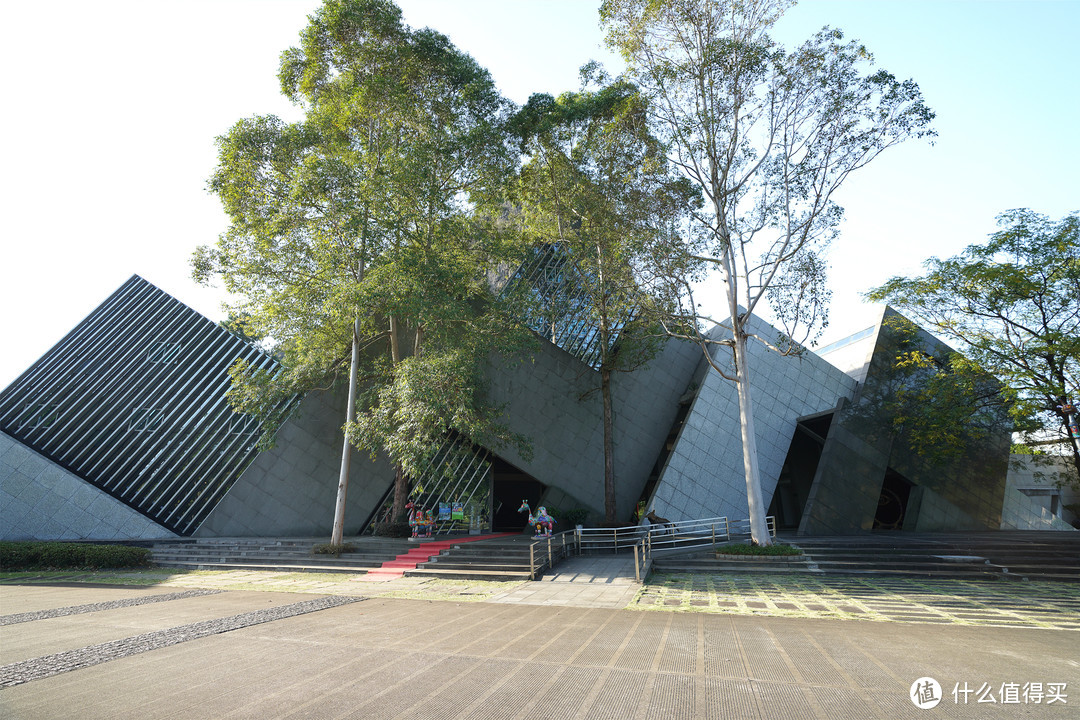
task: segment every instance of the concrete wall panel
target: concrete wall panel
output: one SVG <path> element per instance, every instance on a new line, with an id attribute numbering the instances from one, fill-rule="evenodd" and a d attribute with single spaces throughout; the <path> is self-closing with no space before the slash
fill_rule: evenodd
<path id="1" fill-rule="evenodd" d="M 174 538 L 175 534 L 71 473 L 4 433 L 0 433 L 0 540 L 66 540 L 111 541 Z"/>

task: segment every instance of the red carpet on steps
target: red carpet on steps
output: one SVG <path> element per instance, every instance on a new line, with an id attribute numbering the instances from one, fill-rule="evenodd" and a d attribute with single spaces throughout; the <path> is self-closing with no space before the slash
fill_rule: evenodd
<path id="1" fill-rule="evenodd" d="M 450 540 L 431 541 L 422 543 L 405 554 L 397 556 L 394 560 L 384 562 L 382 566 L 354 579 L 360 581 L 385 581 L 403 577 L 405 571 L 415 569 L 419 563 L 425 562 L 438 555 L 443 551 L 457 545 L 469 542 L 519 535 L 521 533 L 498 533 L 485 535 L 460 537 Z"/>

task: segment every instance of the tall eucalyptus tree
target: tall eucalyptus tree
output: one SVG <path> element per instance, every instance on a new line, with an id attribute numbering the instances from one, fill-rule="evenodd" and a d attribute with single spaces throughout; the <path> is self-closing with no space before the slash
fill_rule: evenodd
<path id="1" fill-rule="evenodd" d="M 824 324 L 828 294 L 821 250 L 836 233 L 842 212 L 832 197 L 845 180 L 888 148 L 909 138 L 929 135 L 933 113 L 925 106 L 917 85 L 872 68 L 872 55 L 858 42 L 843 42 L 841 32 L 826 28 L 790 52 L 775 44 L 767 34 L 793 0 L 604 0 L 600 13 L 610 47 L 619 51 L 627 63 L 627 74 L 648 98 L 653 129 L 669 146 L 675 166 L 701 190 L 705 204 L 691 209 L 695 222 L 677 256 L 695 259 L 717 270 L 726 305 L 723 319 L 701 316 L 693 299 L 685 262 L 672 274 L 683 289 L 684 306 L 681 320 L 694 330 L 689 335 L 702 345 L 713 368 L 737 384 L 750 518 L 754 542 L 769 545 L 756 451 L 747 342 L 757 340 L 782 353 L 799 352 L 799 344 Z M 764 299 L 786 333 L 782 339 L 755 337 L 747 327 Z M 704 323 L 721 325 L 731 336 L 718 342 L 731 350 L 730 360 L 721 360 L 708 350 L 711 342 L 700 330 Z"/>
<path id="2" fill-rule="evenodd" d="M 548 253 L 557 253 L 561 261 L 558 282 L 543 293 L 543 312 L 553 315 L 572 310 L 587 319 L 580 329 L 595 336 L 594 349 L 585 360 L 597 369 L 602 403 L 605 514 L 607 523 L 617 522 L 612 373 L 636 368 L 649 361 L 658 349 L 658 335 L 644 328 L 652 314 L 645 310 L 663 300 L 650 294 L 651 282 L 644 274 L 682 207 L 678 194 L 689 190 L 671 177 L 664 147 L 650 134 L 644 100 L 631 83 L 609 78 L 598 65 L 592 63 L 582 68 L 583 90 L 554 97 L 546 94 L 533 95 L 511 124 L 528 159 L 514 183 L 514 192 L 527 238 Z"/>
<path id="3" fill-rule="evenodd" d="M 410 478 L 420 472 L 440 437 L 450 429 L 489 446 L 511 438 L 483 402 L 480 367 L 490 351 L 513 343 L 510 319 L 502 315 L 489 290 L 484 270 L 500 261 L 501 239 L 485 219 L 516 160 L 504 134 L 510 106 L 498 93 L 487 71 L 432 29 L 413 30 L 402 23 L 400 10 L 389 0 L 325 0 L 301 34 L 299 45 L 283 52 L 279 75 L 283 93 L 304 111 L 304 120 L 290 124 L 270 115 L 241 120 L 218 140 L 219 159 L 209 186 L 221 199 L 231 224 L 215 246 L 199 248 L 193 261 L 195 276 L 206 283 L 219 276 L 256 332 L 275 341 L 285 371 L 273 377 L 234 367 L 234 403 L 257 412 L 268 397 L 303 393 L 345 375 L 349 392 L 342 461 L 331 542 L 341 543 L 351 444 L 372 454 L 384 451 L 396 468 L 394 517 L 402 517 Z"/>

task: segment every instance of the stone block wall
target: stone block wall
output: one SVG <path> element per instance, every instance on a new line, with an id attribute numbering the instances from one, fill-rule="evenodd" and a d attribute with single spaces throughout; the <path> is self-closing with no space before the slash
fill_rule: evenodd
<path id="1" fill-rule="evenodd" d="M 748 513 L 737 390 L 735 384 L 711 369 L 705 374 L 649 505 L 661 516 L 673 520 L 726 516 L 731 520 L 746 519 Z M 840 397 L 850 396 L 856 388 L 855 380 L 811 352 L 799 357 L 785 357 L 770 351 L 759 342 L 752 340 L 749 346 L 751 391 L 760 476 L 765 505 L 770 503 L 799 417 L 832 409 Z M 771 340 L 776 336 L 776 329 L 756 319 L 752 331 Z M 730 353 L 725 347 L 714 351 L 725 363 Z"/>
<path id="2" fill-rule="evenodd" d="M 172 538 L 176 535 L 4 433 L 0 433 L 0 540 L 67 540 L 112 541 Z"/>
<path id="3" fill-rule="evenodd" d="M 1075 467 L 1066 458 L 1042 456 L 1012 455 L 1007 478 L 1005 498 L 1002 512 L 1001 529 L 1076 531 L 1068 521 L 1077 516 L 1064 506 L 1080 502 L 1080 489 L 1068 480 L 1075 477 Z M 1056 495 L 1059 514 L 1054 514 L 1048 506 L 1051 497 Z M 1031 497 L 1020 490 L 1037 491 L 1038 495 Z"/>
<path id="4" fill-rule="evenodd" d="M 196 537 L 292 536 L 331 536 L 339 477 L 345 413 L 345 390 L 337 388 L 327 391 L 316 391 L 305 397 L 293 415 L 278 431 L 275 447 L 258 455 L 195 533 Z M 345 521 L 345 535 L 356 534 L 393 480 L 393 472 L 387 462 L 372 462 L 367 455 L 354 450 L 351 459 Z"/>
<path id="5" fill-rule="evenodd" d="M 549 487 L 542 502 L 566 510 L 574 499 L 595 516 L 604 516 L 604 467 L 602 409 L 599 373 L 545 340 L 533 359 L 517 363 L 500 363 L 491 373 L 491 401 L 505 406 L 504 419 L 511 429 L 531 438 L 534 456 L 528 461 L 511 448 L 496 449 L 495 453 Z M 687 388 L 701 360 L 701 350 L 689 343 L 671 340 L 648 365 L 633 372 L 612 374 L 614 448 L 617 518 L 628 522 L 678 412 L 678 401 Z"/>

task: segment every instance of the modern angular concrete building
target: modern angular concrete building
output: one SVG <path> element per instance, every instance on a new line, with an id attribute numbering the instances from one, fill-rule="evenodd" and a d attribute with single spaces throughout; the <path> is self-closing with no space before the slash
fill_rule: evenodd
<path id="1" fill-rule="evenodd" d="M 276 360 L 205 318 L 135 275 L 0 395 L 0 538 L 128 540 L 183 536 L 322 536 L 330 532 L 342 443 L 344 391 L 315 392 L 295 402 L 270 451 L 257 450 L 258 423 L 229 409 L 227 368 L 238 358 L 271 370 Z M 883 398 L 893 391 L 889 325 L 880 323 L 816 353 L 784 358 L 753 345 L 752 385 L 764 497 L 781 528 L 804 534 L 838 534 L 870 531 L 1035 528 L 1052 526 L 1039 502 L 1006 485 L 1010 436 L 1006 427 L 956 462 L 931 467 L 894 434 Z M 428 475 L 417 480 L 418 503 L 440 517 L 439 533 L 473 527 L 518 530 L 524 523 L 516 511 L 522 499 L 562 510 L 585 508 L 595 521 L 603 515 L 603 437 L 594 334 L 582 318 L 570 316 L 548 334 L 532 361 L 490 368 L 490 401 L 503 406 L 511 429 L 532 439 L 532 458 L 447 439 Z M 709 367 L 697 346 L 672 339 L 645 368 L 614 376 L 617 507 L 627 524 L 640 503 L 669 519 L 747 516 L 736 388 Z M 352 464 L 346 516 L 347 534 L 363 532 L 385 510 L 394 478 L 389 463 L 357 453 Z M 923 340 L 931 350 L 938 343 L 924 333 Z"/>

